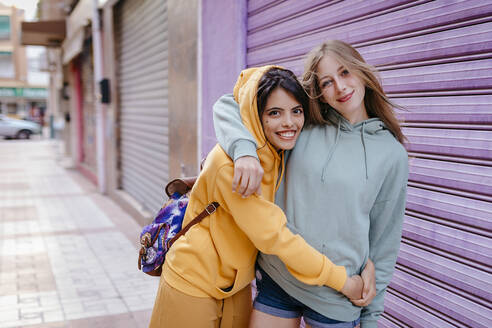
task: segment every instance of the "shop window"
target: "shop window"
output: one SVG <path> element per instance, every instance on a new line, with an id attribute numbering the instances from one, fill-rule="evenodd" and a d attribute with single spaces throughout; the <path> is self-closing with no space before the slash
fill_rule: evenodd
<path id="1" fill-rule="evenodd" d="M 0 51 L 0 78 L 15 78 L 15 70 L 12 52 L 4 52 Z"/>
<path id="2" fill-rule="evenodd" d="M 9 40 L 10 38 L 10 18 L 9 16 L 1 15 L 0 18 L 0 40 Z"/>

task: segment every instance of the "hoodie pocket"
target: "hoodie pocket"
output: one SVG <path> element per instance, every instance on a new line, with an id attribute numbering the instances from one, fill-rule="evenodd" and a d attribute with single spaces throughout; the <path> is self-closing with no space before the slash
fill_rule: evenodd
<path id="1" fill-rule="evenodd" d="M 254 265 L 250 266 L 252 267 L 246 268 L 238 269 L 235 276 L 234 283 L 230 286 L 224 289 L 216 286 L 216 290 L 221 297 L 219 298 L 226 298 L 231 296 L 248 285 L 252 281 L 254 277 Z"/>

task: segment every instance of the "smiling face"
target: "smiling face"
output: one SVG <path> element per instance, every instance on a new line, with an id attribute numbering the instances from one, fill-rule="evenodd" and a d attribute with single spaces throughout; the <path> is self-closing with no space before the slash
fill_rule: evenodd
<path id="1" fill-rule="evenodd" d="M 360 122 L 368 118 L 368 115 L 364 104 L 365 86 L 362 80 L 355 73 L 350 70 L 331 55 L 325 55 L 320 61 L 317 67 L 317 74 L 319 78 L 319 86 L 322 93 L 322 101 L 327 103 L 353 124 Z"/>
<path id="2" fill-rule="evenodd" d="M 295 97 L 280 87 L 276 87 L 270 94 L 267 100 L 265 108 L 260 118 L 262 123 L 265 136 L 270 143 L 278 150 L 287 150 L 293 148 L 304 124 L 304 112 L 301 104 L 297 101 Z"/>

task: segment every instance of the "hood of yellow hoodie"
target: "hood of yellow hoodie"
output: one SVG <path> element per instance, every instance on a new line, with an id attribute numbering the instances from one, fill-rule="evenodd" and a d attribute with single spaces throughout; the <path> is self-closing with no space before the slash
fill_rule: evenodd
<path id="1" fill-rule="evenodd" d="M 252 134 L 256 140 L 259 148 L 265 145 L 266 141 L 258 111 L 256 95 L 258 88 L 259 82 L 264 74 L 274 66 L 268 66 L 256 67 L 243 70 L 240 74 L 235 85 L 233 93 L 236 101 L 240 107 L 240 112 L 242 120 L 245 126 Z"/>
<path id="2" fill-rule="evenodd" d="M 234 97 L 240 108 L 240 112 L 243 123 L 256 140 L 258 147 L 257 152 L 264 170 L 265 172 L 270 171 L 275 168 L 275 159 L 280 159 L 279 155 L 273 146 L 266 139 L 258 112 L 256 93 L 257 93 L 259 81 L 260 81 L 262 76 L 270 69 L 277 66 L 269 65 L 260 67 L 250 68 L 243 70 L 239 76 L 233 91 Z"/>

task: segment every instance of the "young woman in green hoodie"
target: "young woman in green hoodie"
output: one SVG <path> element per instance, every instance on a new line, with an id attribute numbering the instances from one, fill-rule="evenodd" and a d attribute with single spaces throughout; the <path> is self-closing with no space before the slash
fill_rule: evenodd
<path id="1" fill-rule="evenodd" d="M 307 58 L 303 80 L 304 87 L 310 98 L 310 108 L 314 117 L 314 123 L 303 130 L 294 149 L 290 152 L 286 166 L 286 176 L 276 195 L 276 202 L 286 213 L 289 228 L 301 236 L 335 263 L 345 266 L 349 274 L 360 274 L 368 258 L 374 262 L 376 273 L 376 296 L 370 305 L 368 295 L 358 302 L 351 302 L 334 290 L 306 285 L 292 276 L 277 256 L 260 253 L 258 257 L 257 282 L 258 290 L 250 327 L 298 327 L 302 316 L 310 327 L 351 327 L 376 328 L 378 319 L 384 308 L 383 304 L 384 294 L 393 273 L 399 248 L 405 206 L 408 171 L 408 156 L 402 144 L 404 137 L 392 109 L 393 105 L 384 93 L 374 68 L 366 63 L 360 54 L 351 46 L 341 41 L 334 40 L 325 42 L 311 51 Z M 246 197 L 256 190 L 262 173 L 255 154 L 256 145 L 238 119 L 237 107 L 226 94 L 214 105 L 214 120 L 218 141 L 235 162 L 235 175 L 232 187 Z"/>

